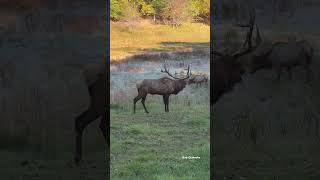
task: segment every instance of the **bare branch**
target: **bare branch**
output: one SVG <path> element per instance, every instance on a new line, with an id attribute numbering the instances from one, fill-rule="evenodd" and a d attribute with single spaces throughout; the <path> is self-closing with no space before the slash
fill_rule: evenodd
<path id="1" fill-rule="evenodd" d="M 243 45 L 241 46 L 244 47 L 248 44 L 248 46 L 246 50 L 238 52 L 232 55 L 235 57 L 239 57 L 244 55 L 250 52 L 251 52 L 252 48 L 252 35 L 255 23 L 255 9 L 252 9 L 249 13 L 249 24 L 247 25 L 243 25 L 243 27 L 248 27 L 249 29 L 249 31 L 247 33 L 246 39 Z"/>

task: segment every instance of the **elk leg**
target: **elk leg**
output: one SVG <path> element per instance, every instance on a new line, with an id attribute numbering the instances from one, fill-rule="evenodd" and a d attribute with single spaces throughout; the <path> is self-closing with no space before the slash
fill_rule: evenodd
<path id="1" fill-rule="evenodd" d="M 84 112 L 76 118 L 75 122 L 76 140 L 76 150 L 75 157 L 74 159 L 76 164 L 78 165 L 82 158 L 82 139 L 83 131 L 87 126 L 89 124 L 95 120 L 101 115 L 93 109 L 91 108 L 88 109 L 88 110 Z"/>
<path id="2" fill-rule="evenodd" d="M 109 138 L 108 140 L 109 129 L 107 121 L 108 117 L 107 119 L 107 112 L 104 112 L 101 118 L 99 127 L 107 144 L 108 144 L 108 148 L 109 146 Z"/>
<path id="3" fill-rule="evenodd" d="M 146 96 L 142 97 L 142 98 L 141 102 L 144 108 L 146 113 L 149 113 L 145 105 Z"/>
<path id="4" fill-rule="evenodd" d="M 276 80 L 280 81 L 278 80 L 280 80 L 281 68 L 282 67 L 275 67 L 276 77 L 277 75 Z"/>
<path id="5" fill-rule="evenodd" d="M 142 97 L 140 94 L 140 92 L 137 97 L 134 98 L 134 104 L 133 113 L 135 113 L 136 106 L 136 102 L 140 100 Z"/>
<path id="6" fill-rule="evenodd" d="M 167 108 L 165 95 L 163 95 L 163 99 L 165 110 L 166 113 L 167 109 Z"/>
<path id="7" fill-rule="evenodd" d="M 165 96 L 166 112 L 169 112 L 169 96 Z"/>
<path id="8" fill-rule="evenodd" d="M 107 151 L 109 154 L 110 150 L 110 141 L 109 137 L 110 131 L 110 126 L 108 124 L 108 119 L 107 112 L 105 111 L 102 116 L 100 121 L 100 125 L 99 126 L 107 145 Z"/>

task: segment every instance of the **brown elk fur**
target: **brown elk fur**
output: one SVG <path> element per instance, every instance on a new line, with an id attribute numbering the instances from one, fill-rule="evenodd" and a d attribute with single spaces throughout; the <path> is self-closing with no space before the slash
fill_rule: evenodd
<path id="1" fill-rule="evenodd" d="M 274 43 L 262 53 L 261 52 L 257 52 L 253 55 L 242 61 L 243 68 L 248 72 L 252 74 L 261 69 L 266 69 L 271 68 L 275 70 L 277 74 L 277 79 L 280 79 L 281 70 L 283 69 L 287 70 L 290 80 L 292 77 L 291 69 L 296 66 L 304 66 L 307 73 L 307 80 L 309 81 L 311 77 L 312 73 L 311 68 L 310 70 L 310 65 L 312 61 L 313 53 L 313 49 L 311 45 L 307 41 L 303 40 L 304 41 L 298 41 L 280 42 Z"/>
<path id="2" fill-rule="evenodd" d="M 185 88 L 186 84 L 187 84 L 186 79 L 189 78 L 189 67 L 188 69 L 188 74 L 187 78 L 181 79 L 172 79 L 167 77 L 163 77 L 159 79 L 145 79 L 140 82 L 139 81 L 136 85 L 138 91 L 138 95 L 134 98 L 134 105 L 133 112 L 135 113 L 136 106 L 136 102 L 140 100 L 140 99 L 146 113 L 149 113 L 145 105 L 145 101 L 148 94 L 152 94 L 161 95 L 163 96 L 163 100 L 165 107 L 165 112 L 169 112 L 169 98 L 171 94 L 175 94 L 176 95 Z M 171 76 L 168 72 L 167 70 L 166 72 Z"/>
<path id="3" fill-rule="evenodd" d="M 212 93 L 213 98 L 212 100 L 214 104 L 223 94 L 224 94 L 232 90 L 233 86 L 237 83 L 241 81 L 241 77 L 243 73 L 241 70 L 241 65 L 232 57 L 223 57 L 225 58 L 220 58 L 214 61 L 212 61 L 212 63 L 211 67 L 213 67 L 213 79 L 214 77 Z"/>
<path id="4" fill-rule="evenodd" d="M 92 122 L 101 116 L 100 127 L 105 140 L 109 148 L 110 147 L 109 136 L 109 129 L 107 119 L 108 121 L 107 113 L 108 99 L 109 95 L 107 92 L 107 69 L 105 64 L 98 64 L 94 65 L 86 66 L 83 74 L 84 74 L 90 97 L 90 104 L 87 110 L 82 113 L 75 119 L 76 140 L 76 144 L 75 161 L 77 165 L 82 159 L 82 137 L 84 129 Z"/>

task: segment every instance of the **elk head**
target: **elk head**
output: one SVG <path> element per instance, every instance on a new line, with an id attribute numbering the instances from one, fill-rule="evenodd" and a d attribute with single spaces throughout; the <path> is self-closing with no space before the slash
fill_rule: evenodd
<path id="1" fill-rule="evenodd" d="M 226 92 L 231 90 L 235 83 L 242 81 L 241 76 L 244 74 L 246 66 L 245 66 L 238 60 L 242 57 L 251 53 L 257 46 L 261 41 L 260 33 L 257 27 L 257 33 L 256 44 L 253 48 L 252 41 L 252 37 L 253 31 L 255 24 L 255 11 L 256 10 L 252 9 L 249 14 L 250 19 L 248 24 L 238 24 L 237 27 L 242 27 L 249 28 L 249 31 L 247 33 L 246 38 L 242 46 L 239 50 L 234 53 L 224 53 L 216 51 L 211 51 L 211 55 L 218 56 L 218 58 L 212 61 L 214 83 L 213 94 L 214 98 L 213 103 L 218 100 L 220 96 L 222 96 Z M 243 51 L 243 47 L 247 47 L 244 49 Z"/>
<path id="2" fill-rule="evenodd" d="M 163 69 L 161 69 L 162 74 L 163 73 L 165 73 L 171 77 L 177 82 L 176 85 L 176 91 L 175 89 L 174 94 L 176 94 L 181 91 L 180 90 L 184 89 L 188 81 L 188 80 L 191 76 L 190 64 L 189 66 L 188 64 L 188 67 L 184 70 L 187 70 L 187 73 L 185 77 L 181 78 L 178 77 L 173 75 L 169 72 L 168 66 L 169 65 L 165 62 L 163 66 Z"/>
<path id="3" fill-rule="evenodd" d="M 215 51 L 212 52 L 212 54 L 220 57 L 224 61 L 232 67 L 231 69 L 235 70 L 237 73 L 242 75 L 245 72 L 251 72 L 252 62 L 253 64 L 252 59 L 256 59 L 260 56 L 262 56 L 262 54 L 256 55 L 258 54 L 253 53 L 261 44 L 262 43 L 262 39 L 260 33 L 259 28 L 257 24 L 255 24 L 255 9 L 252 9 L 249 13 L 249 23 L 247 24 L 236 24 L 237 27 L 245 28 L 249 28 L 248 32 L 247 33 L 246 38 L 241 48 L 236 52 L 232 54 L 228 53 L 223 53 Z M 256 33 L 255 44 L 253 45 L 252 41 L 252 37 L 254 29 L 255 26 L 256 28 Z M 240 50 L 245 47 L 246 47 L 246 49 L 241 51 Z"/>

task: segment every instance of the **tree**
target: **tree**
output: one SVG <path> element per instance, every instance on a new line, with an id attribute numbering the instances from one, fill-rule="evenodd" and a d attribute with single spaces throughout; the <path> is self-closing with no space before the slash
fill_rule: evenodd
<path id="1" fill-rule="evenodd" d="M 156 20 L 156 17 L 160 19 L 162 19 L 162 16 L 161 15 L 163 11 L 166 6 L 167 2 L 167 0 L 151 0 L 150 3 L 153 7 L 155 12 L 154 13 L 154 20 Z"/>
<path id="2" fill-rule="evenodd" d="M 189 0 L 188 3 L 188 10 L 191 16 L 197 21 L 208 21 L 210 17 L 210 0 Z"/>
<path id="3" fill-rule="evenodd" d="M 174 1 L 169 1 L 167 5 L 163 10 L 162 13 L 163 19 L 166 24 L 170 24 L 174 26 L 178 26 L 182 24 L 182 22 L 188 18 L 187 5 L 187 0 L 176 0 Z"/>
<path id="4" fill-rule="evenodd" d="M 123 8 L 119 2 L 119 0 L 110 0 L 110 16 L 111 20 L 119 20 L 122 16 Z"/>
<path id="5" fill-rule="evenodd" d="M 155 15 L 155 11 L 152 5 L 151 4 L 147 4 L 144 2 L 141 7 L 140 11 L 143 16 L 153 16 Z"/>

